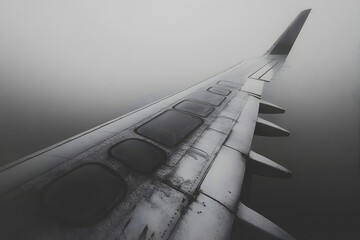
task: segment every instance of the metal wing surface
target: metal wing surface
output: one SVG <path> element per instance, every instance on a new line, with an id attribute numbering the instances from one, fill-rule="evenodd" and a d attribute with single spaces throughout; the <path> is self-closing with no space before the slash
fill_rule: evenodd
<path id="1" fill-rule="evenodd" d="M 242 188 L 246 169 L 251 169 L 253 173 L 279 177 L 291 177 L 291 171 L 250 150 L 254 134 L 265 136 L 288 136 L 288 131 L 257 117 L 259 113 L 283 113 L 284 109 L 261 100 L 263 88 L 282 66 L 311 10 L 304 10 L 294 21 L 269 51 L 260 58 L 241 63 L 207 80 L 59 143 L 0 168 L 0 239 L 230 239 L 233 226 L 240 222 L 250 225 L 275 239 L 293 239 L 290 235 L 268 220 L 245 206 L 241 201 Z"/>

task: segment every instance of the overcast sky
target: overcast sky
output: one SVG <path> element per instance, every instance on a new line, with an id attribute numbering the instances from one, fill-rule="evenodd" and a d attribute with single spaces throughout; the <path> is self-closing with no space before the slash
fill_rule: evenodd
<path id="1" fill-rule="evenodd" d="M 286 115 L 265 117 L 291 130 L 292 137 L 280 140 L 256 138 L 254 147 L 263 154 L 276 160 L 293 170 L 294 178 L 288 182 L 256 178 L 251 199 L 253 207 L 284 227 L 300 239 L 358 239 L 359 233 L 353 226 L 358 226 L 359 200 L 359 118 L 360 2 L 354 0 L 340 1 L 319 1 L 259 0 L 234 1 L 226 0 L 181 1 L 157 0 L 148 1 L 82 0 L 32 0 L 0 0 L 0 165 L 4 164 L 69 137 L 210 77 L 244 60 L 262 55 L 266 51 L 301 10 L 312 7 L 312 11 L 287 60 L 286 66 L 275 80 L 265 87 L 264 98 L 287 108 Z"/>
<path id="2" fill-rule="evenodd" d="M 173 1 L 157 0 L 153 1 L 73 0 L 50 1 L 0 0 L 0 108 L 3 114 L 0 120 L 1 146 L 0 157 L 4 163 L 66 138 L 123 114 L 176 91 L 183 89 L 222 71 L 243 60 L 263 54 L 271 45 L 298 12 L 310 5 L 305 2 L 277 0 L 271 1 Z"/>

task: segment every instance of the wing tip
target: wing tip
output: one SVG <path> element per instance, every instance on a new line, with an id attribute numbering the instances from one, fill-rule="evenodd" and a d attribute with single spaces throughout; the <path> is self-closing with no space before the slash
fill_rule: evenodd
<path id="1" fill-rule="evenodd" d="M 293 21 L 287 28 L 275 43 L 269 50 L 266 54 L 275 55 L 288 55 L 292 48 L 296 40 L 312 9 L 310 8 L 302 11 L 301 11 Z"/>

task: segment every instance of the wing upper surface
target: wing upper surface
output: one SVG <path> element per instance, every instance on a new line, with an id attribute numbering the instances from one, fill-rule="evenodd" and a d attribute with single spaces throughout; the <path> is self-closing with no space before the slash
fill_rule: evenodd
<path id="1" fill-rule="evenodd" d="M 258 113 L 263 86 L 271 79 L 284 63 L 286 56 L 272 53 L 262 57 L 239 64 L 224 72 L 185 90 L 172 95 L 22 159 L 0 168 L 0 237 L 6 239 L 13 238 L 60 239 L 198 239 L 210 237 L 227 240 L 230 236 L 232 224 L 240 206 L 240 195 L 247 162 L 251 153 L 251 144 L 255 130 L 266 135 L 259 125 Z M 95 201 L 79 202 L 74 196 L 79 192 Z M 262 166 L 270 163 L 272 168 L 283 169 L 267 160 L 262 162 Z M 104 198 L 96 198 L 97 192 L 93 189 L 100 189 Z M 92 182 L 93 188 L 88 186 L 87 178 L 94 178 Z M 115 195 L 113 188 L 126 193 Z M 69 219 L 78 219 L 75 227 Z M 198 228 L 194 226 L 199 221 L 203 223 Z M 89 164 L 96 164 L 89 169 Z"/>

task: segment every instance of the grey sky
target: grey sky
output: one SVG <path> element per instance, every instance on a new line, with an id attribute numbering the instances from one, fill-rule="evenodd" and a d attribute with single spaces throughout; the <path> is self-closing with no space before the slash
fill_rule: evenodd
<path id="1" fill-rule="evenodd" d="M 282 0 L 270 1 L 92 1 L 40 1 L 0 0 L 0 108 L 3 113 L 0 121 L 2 162 L 6 162 L 61 140 L 148 103 L 205 79 L 247 58 L 258 56 L 264 53 L 299 11 L 305 8 L 307 4 L 299 2 L 288 3 Z"/>
<path id="2" fill-rule="evenodd" d="M 243 60 L 261 55 L 265 52 L 300 11 L 307 8 L 313 9 L 288 58 L 287 64 L 277 78 L 265 87 L 264 98 L 285 107 L 287 111 L 283 116 L 263 116 L 291 130 L 291 137 L 286 139 L 255 139 L 255 149 L 291 169 L 295 173 L 293 180 L 285 181 L 254 178 L 251 206 L 276 222 L 300 239 L 356 239 L 353 224 L 357 224 L 359 209 L 359 165 L 358 158 L 359 134 L 359 122 L 360 2 L 355 0 L 341 1 L 291 1 L 285 0 L 209 1 L 164 1 L 64 0 L 52 1 L 0 0 L 0 165 L 4 164 L 83 131 L 210 77 Z"/>

